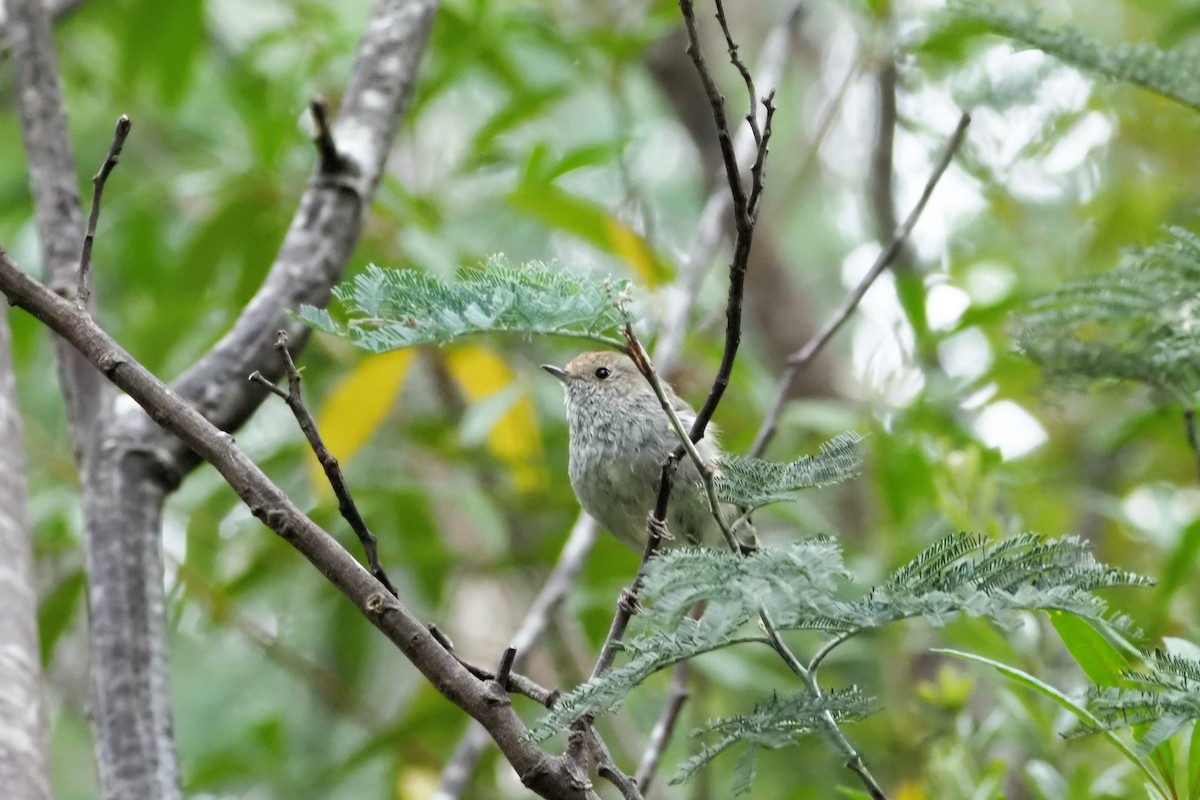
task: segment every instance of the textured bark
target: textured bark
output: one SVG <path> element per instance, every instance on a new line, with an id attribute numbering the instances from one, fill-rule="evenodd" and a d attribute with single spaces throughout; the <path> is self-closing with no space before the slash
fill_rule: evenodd
<path id="1" fill-rule="evenodd" d="M 0 721 L 0 783 L 6 800 L 49 800 L 51 793 L 49 773 L 47 718 L 43 689 L 37 624 L 31 540 L 25 510 L 24 458 L 20 417 L 14 389 L 10 334 L 6 315 L 0 312 Z"/>
<path id="2" fill-rule="evenodd" d="M 60 346 L 58 355 L 81 480 L 86 533 L 94 731 L 102 796 L 107 800 L 180 797 L 167 674 L 160 540 L 163 502 L 200 459 L 188 446 L 161 430 L 141 408 L 125 407 L 113 414 L 109 384 L 71 349 Z M 305 193 L 268 278 L 227 335 L 176 383 L 179 394 L 225 431 L 235 429 L 251 415 L 265 395 L 245 378 L 256 369 L 271 377 L 280 374 L 272 343 L 275 330 L 288 329 L 297 348 L 308 334 L 285 314 L 301 303 L 323 305 L 349 259 L 407 103 L 437 7 L 436 0 L 379 0 L 372 9 L 333 135 L 342 163 L 323 166 Z M 10 27 L 25 143 L 46 270 L 51 287 L 64 296 L 73 296 L 83 228 L 73 156 L 66 135 L 66 118 L 48 18 L 37 0 L 10 0 Z"/>

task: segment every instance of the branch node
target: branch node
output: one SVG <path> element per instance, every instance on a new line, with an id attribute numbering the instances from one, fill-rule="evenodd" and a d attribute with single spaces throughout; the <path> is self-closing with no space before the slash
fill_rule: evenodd
<path id="1" fill-rule="evenodd" d="M 347 166 L 347 160 L 338 150 L 329 124 L 327 107 L 324 99 L 318 96 L 311 99 L 309 107 L 314 124 L 315 131 L 313 141 L 319 156 L 318 170 L 322 175 L 326 175 L 343 172 Z"/>
<path id="2" fill-rule="evenodd" d="M 503 653 L 495 675 L 495 682 L 503 689 L 507 691 L 509 687 L 509 681 L 517 652 L 516 648 L 512 647 L 507 647 Z"/>

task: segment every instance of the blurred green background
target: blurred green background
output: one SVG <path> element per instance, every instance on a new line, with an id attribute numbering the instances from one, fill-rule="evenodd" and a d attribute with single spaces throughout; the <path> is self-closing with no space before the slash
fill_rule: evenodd
<path id="1" fill-rule="evenodd" d="M 1200 489 L 1180 410 L 1139 389 L 1060 392 L 1011 351 L 1010 315 L 1036 294 L 1115 265 L 1123 248 L 1151 243 L 1168 223 L 1195 230 L 1200 181 L 1197 114 L 1139 89 L 1103 82 L 967 25 L 946 25 L 939 2 L 811 3 L 788 44 L 762 219 L 748 285 L 746 337 L 732 386 L 716 417 L 729 451 L 745 451 L 773 398 L 780 368 L 867 269 L 895 221 L 909 210 L 963 107 L 975 113 L 968 139 L 925 214 L 895 275 L 884 275 L 834 344 L 802 375 L 769 457 L 793 458 L 843 429 L 868 434 L 868 466 L 862 479 L 755 517 L 768 540 L 826 532 L 842 542 L 859 584 L 867 585 L 947 531 L 1075 533 L 1091 540 L 1103 561 L 1158 578 L 1158 588 L 1109 593 L 1154 642 L 1164 635 L 1196 640 Z M 453 0 L 442 5 L 403 131 L 352 265 L 412 266 L 446 276 L 495 252 L 632 278 L 652 328 L 690 244 L 717 165 L 677 32 L 678 8 L 655 0 Z M 319 93 L 336 109 L 368 3 L 91 0 L 58 24 L 57 36 L 82 187 L 104 158 L 116 116 L 128 113 L 135 127 L 106 194 L 94 259 L 103 326 L 159 376 L 172 379 L 224 332 L 265 274 L 313 166 L 306 102 Z M 164 541 L 176 731 L 186 791 L 195 798 L 428 798 L 467 718 L 420 680 L 399 654 L 293 551 L 259 525 L 212 470 L 194 472 L 168 506 Z M 406 603 L 449 634 L 465 657 L 491 664 L 507 643 L 578 514 L 568 482 L 560 389 L 536 367 L 573 356 L 571 343 L 493 338 L 454 348 L 369 357 L 330 337 L 315 337 L 301 357 L 308 393 Z M 1056 708 L 980 669 L 926 653 L 934 645 L 973 651 L 1019 666 L 1072 693 L 1087 683 L 1042 616 L 1007 635 L 976 621 L 937 629 L 911 622 L 848 644 L 823 668 L 824 679 L 878 696 L 881 713 L 847 730 L 894 799 L 1137 797 L 1140 784 L 1102 738 L 1062 741 L 1069 720 Z M 47 335 L 30 317 L 12 313 L 29 461 L 43 651 L 51 686 L 56 794 L 62 800 L 96 796 L 87 706 L 85 612 L 77 489 Z M 605 537 L 527 671 L 548 685 L 574 685 L 585 676 L 637 557 Z M 1100 41 L 1196 47 L 1200 3 L 1177 0 L 1060 0 L 1042 21 L 1071 24 Z M 358 552 L 286 408 L 270 401 L 237 438 L 312 517 Z M 700 660 L 681 732 L 667 753 L 667 772 L 694 747 L 685 732 L 708 717 L 741 709 L 748 689 L 789 680 L 765 654 L 730 652 Z M 0 75 L 0 241 L 20 263 L 37 270 L 37 244 L 8 68 Z M 798 749 L 760 756 L 756 798 L 830 798 L 852 778 L 815 739 Z M 676 389 L 698 404 L 720 358 L 727 246 L 702 290 Z M 608 733 L 620 762 L 631 768 L 666 693 L 664 676 L 636 692 Z M 787 3 L 730 4 L 733 28 L 751 65 Z M 895 66 L 894 187 L 872 176 L 880 93 Z M 490 751 L 467 797 L 525 796 L 505 764 Z M 720 761 L 702 779 L 651 797 L 727 797 Z M 732 118 L 744 112 L 742 84 L 708 36 Z"/>

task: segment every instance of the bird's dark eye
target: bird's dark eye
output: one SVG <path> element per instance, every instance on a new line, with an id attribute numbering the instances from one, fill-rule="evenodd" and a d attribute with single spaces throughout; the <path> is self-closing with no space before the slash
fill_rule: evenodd
<path id="1" fill-rule="evenodd" d="M 602 380 L 606 379 L 611 374 L 609 369 L 605 367 L 600 367 L 595 370 L 594 374 L 597 379 Z"/>

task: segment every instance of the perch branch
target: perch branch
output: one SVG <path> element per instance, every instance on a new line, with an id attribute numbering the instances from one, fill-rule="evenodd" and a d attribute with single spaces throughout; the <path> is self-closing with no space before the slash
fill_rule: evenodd
<path id="1" fill-rule="evenodd" d="M 214 466 L 259 520 L 289 543 L 360 609 L 370 622 L 386 635 L 439 692 L 485 726 L 525 785 L 542 797 L 595 800 L 596 795 L 575 764 L 532 746 L 523 739 L 525 728 L 501 690 L 493 681 L 480 681 L 462 666 L 409 610 L 388 593 L 342 546 L 301 512 L 234 442 L 109 338 L 88 316 L 29 276 L 0 249 L 0 290 L 10 302 L 32 314 L 83 354 L 101 373 L 142 407 L 150 417 Z"/>

